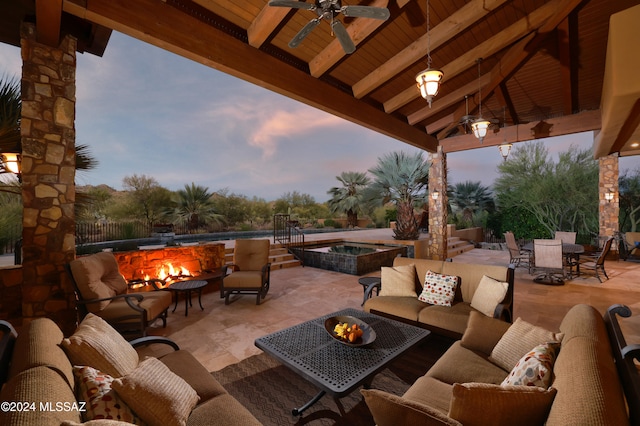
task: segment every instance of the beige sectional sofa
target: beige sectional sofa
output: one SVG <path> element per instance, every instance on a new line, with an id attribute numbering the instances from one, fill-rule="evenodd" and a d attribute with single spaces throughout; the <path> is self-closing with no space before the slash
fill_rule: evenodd
<path id="1" fill-rule="evenodd" d="M 497 303 L 492 316 L 508 322 L 512 321 L 513 290 L 514 282 L 514 266 L 505 266 L 470 264 L 452 261 L 443 261 L 397 257 L 393 264 L 393 268 L 411 265 L 415 265 L 414 288 L 416 296 L 384 296 L 385 276 L 382 276 L 382 288 L 380 296 L 369 298 L 363 306 L 366 311 L 430 329 L 436 333 L 459 339 L 465 331 L 470 313 L 475 310 L 471 305 L 475 294 L 484 275 L 491 278 L 508 284 L 507 290 L 503 299 Z M 460 281 L 451 307 L 425 303 L 419 300 L 417 296 L 421 294 L 426 273 L 430 270 L 435 273 L 460 277 Z"/>
<path id="2" fill-rule="evenodd" d="M 587 305 L 576 305 L 565 316 L 559 328 L 560 334 L 547 332 L 517 319 L 513 325 L 474 312 L 470 317 L 469 326 L 461 340 L 454 343 L 440 359 L 400 397 L 378 390 L 361 390 L 378 426 L 405 424 L 436 425 L 533 425 L 562 426 L 573 425 L 622 426 L 630 423 L 625 404 L 625 396 L 612 354 L 612 349 L 603 317 L 592 307 Z M 497 365 L 505 357 L 521 357 L 517 364 L 529 359 L 531 347 L 547 340 L 558 340 L 562 343 L 552 366 L 551 382 L 548 390 L 537 386 L 500 386 L 510 372 Z M 630 400 L 631 411 L 637 411 L 640 401 Z M 637 369 L 633 368 L 636 383 L 638 374 Z M 505 355 L 504 348 L 512 352 Z"/>
<path id="3" fill-rule="evenodd" d="M 180 425 L 260 425 L 253 415 L 228 393 L 194 357 L 190 352 L 178 349 L 174 343 L 163 338 L 147 337 L 129 343 L 103 320 L 90 313 L 70 338 L 65 339 L 59 327 L 47 318 L 36 319 L 25 326 L 15 341 L 4 339 L 8 346 L 3 355 L 2 375 L 9 378 L 0 391 L 0 400 L 4 404 L 0 413 L 0 424 L 5 426 L 18 425 L 23 426 L 74 425 L 85 420 L 82 416 L 92 412 L 99 418 L 106 411 L 119 421 L 94 420 L 87 424 L 106 425 L 126 425 L 140 418 L 145 424 Z M 161 357 L 140 359 L 132 345 L 147 343 L 160 340 L 171 344 L 170 351 Z M 91 404 L 84 404 L 81 394 L 84 390 Z M 4 355 L 11 351 L 11 345 L 13 349 L 10 361 Z M 117 401 L 109 387 L 116 390 Z"/>

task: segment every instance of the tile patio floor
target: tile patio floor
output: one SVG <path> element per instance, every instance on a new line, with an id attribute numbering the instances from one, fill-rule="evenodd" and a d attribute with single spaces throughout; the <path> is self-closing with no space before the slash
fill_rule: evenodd
<path id="1" fill-rule="evenodd" d="M 218 292 L 204 292 L 202 299 L 204 311 L 200 310 L 196 299 L 188 317 L 184 317 L 184 302 L 181 298 L 174 314 L 170 312 L 166 329 L 159 322 L 150 329 L 149 334 L 166 336 L 177 342 L 181 348 L 190 350 L 209 371 L 216 371 L 260 352 L 253 343 L 256 338 L 275 331 L 331 312 L 350 307 L 360 308 L 363 292 L 356 276 L 308 267 L 298 267 L 272 271 L 270 292 L 258 307 L 255 303 L 255 296 L 241 296 L 229 305 L 225 305 Z M 607 261 L 605 266 L 610 279 L 601 284 L 595 277 L 580 277 L 568 282 L 563 286 L 547 286 L 535 283 L 525 269 L 516 270 L 514 316 L 550 329 L 556 329 L 565 314 L 573 304 L 584 303 L 592 305 L 603 313 L 611 304 L 622 303 L 631 307 L 634 316 L 620 321 L 628 343 L 640 343 L 640 263 L 617 261 Z M 476 249 L 454 257 L 454 262 L 508 265 L 509 256 L 507 251 Z M 381 241 L 391 239 L 391 230 L 369 230 L 317 235 L 308 239 L 344 238 Z M 378 271 L 368 275 L 380 276 Z"/>

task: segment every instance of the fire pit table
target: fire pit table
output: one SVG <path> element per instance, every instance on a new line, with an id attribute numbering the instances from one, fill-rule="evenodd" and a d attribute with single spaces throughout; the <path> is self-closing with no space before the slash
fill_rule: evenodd
<path id="1" fill-rule="evenodd" d="M 198 292 L 198 302 L 202 311 L 204 309 L 201 303 L 202 290 L 208 283 L 207 281 L 199 280 L 185 280 L 172 283 L 167 289 L 171 291 L 175 294 L 175 303 L 173 308 L 172 313 L 175 312 L 178 302 L 179 297 L 179 293 L 185 293 L 185 316 L 188 316 L 188 307 L 193 305 L 191 299 L 193 290 Z"/>
<path id="2" fill-rule="evenodd" d="M 375 375 L 395 359 L 413 346 L 429 336 L 430 331 L 373 314 L 354 309 L 346 309 L 278 331 L 255 340 L 255 345 L 302 377 L 318 387 L 321 391 L 303 406 L 292 410 L 292 415 L 300 415 L 327 393 L 337 398 L 344 397 L 362 385 L 368 386 Z M 365 346 L 355 347 L 344 344 L 331 337 L 325 328 L 325 320 L 341 316 L 353 316 L 367 323 L 376 334 L 375 341 Z"/>

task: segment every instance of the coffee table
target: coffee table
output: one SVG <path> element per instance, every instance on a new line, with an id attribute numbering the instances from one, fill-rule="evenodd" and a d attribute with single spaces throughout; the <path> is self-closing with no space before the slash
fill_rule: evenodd
<path id="1" fill-rule="evenodd" d="M 293 416 L 300 415 L 319 400 L 327 393 L 337 398 L 344 397 L 362 385 L 368 386 L 375 375 L 383 369 L 393 360 L 416 344 L 429 336 L 430 331 L 355 309 L 345 309 L 290 327 L 255 340 L 255 345 L 293 371 L 319 388 L 319 393 L 301 407 L 292 409 Z M 370 345 L 359 347 L 347 346 L 332 338 L 324 328 L 324 323 L 327 318 L 344 315 L 354 316 L 368 323 L 373 329 L 378 337 Z"/>

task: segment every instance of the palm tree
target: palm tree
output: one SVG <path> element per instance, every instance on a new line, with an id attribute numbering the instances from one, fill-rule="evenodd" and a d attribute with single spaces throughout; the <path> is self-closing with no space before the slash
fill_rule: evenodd
<path id="1" fill-rule="evenodd" d="M 343 187 L 333 187 L 327 192 L 333 197 L 327 202 L 332 213 L 343 212 L 347 214 L 347 227 L 353 227 L 357 226 L 358 220 L 358 213 L 363 211 L 364 202 L 363 195 L 364 189 L 370 184 L 370 180 L 365 173 L 359 172 L 343 172 L 335 178 L 342 183 Z"/>
<path id="2" fill-rule="evenodd" d="M 373 183 L 367 188 L 365 198 L 370 202 L 380 205 L 392 202 L 396 205 L 397 215 L 395 234 L 394 238 L 404 240 L 414 240 L 420 238 L 419 225 L 414 214 L 414 204 L 427 202 L 427 195 L 429 164 L 423 157 L 421 151 L 411 155 L 401 151 L 388 154 L 378 159 L 378 164 L 368 171 L 375 176 Z"/>
<path id="3" fill-rule="evenodd" d="M 465 181 L 467 182 L 458 183 L 452 186 L 449 190 L 449 200 L 454 214 L 460 213 L 463 220 L 467 223 L 471 224 L 475 215 L 480 212 L 485 211 L 492 211 L 494 208 L 494 202 L 491 190 L 487 187 L 481 185 L 481 182 L 477 182 Z"/>
<path id="4" fill-rule="evenodd" d="M 198 228 L 201 224 L 205 224 L 211 222 L 222 222 L 222 216 L 214 212 L 214 204 L 212 198 L 213 193 L 210 193 L 208 188 L 196 185 L 192 181 L 192 185 L 185 185 L 184 189 L 176 191 L 176 205 L 174 209 L 174 214 L 179 220 L 187 223 L 190 231 Z"/>

